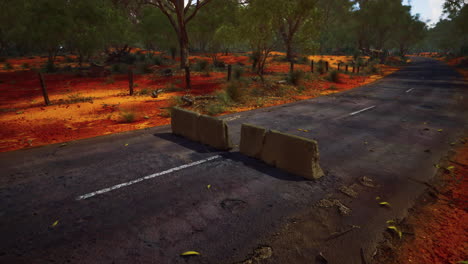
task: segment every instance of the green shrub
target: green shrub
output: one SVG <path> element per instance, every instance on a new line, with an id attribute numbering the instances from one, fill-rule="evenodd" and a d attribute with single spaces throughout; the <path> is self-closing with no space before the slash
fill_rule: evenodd
<path id="1" fill-rule="evenodd" d="M 135 121 L 136 116 L 135 112 L 126 110 L 121 110 L 120 115 L 124 123 L 131 123 Z"/>
<path id="2" fill-rule="evenodd" d="M 210 68 L 209 62 L 207 60 L 203 60 L 199 59 L 201 60 L 196 60 L 196 61 L 193 67 L 195 71 L 202 72 L 209 72 Z"/>
<path id="3" fill-rule="evenodd" d="M 166 64 L 167 63 L 167 59 L 165 57 L 158 55 L 160 56 L 154 56 L 153 58 L 153 62 L 155 65 L 162 66 Z"/>
<path id="4" fill-rule="evenodd" d="M 78 94 L 80 93 L 76 94 L 68 95 L 68 99 L 64 101 L 66 102 L 65 103 L 71 104 L 75 103 L 86 102 L 93 102 L 93 97 L 87 97 L 80 95 L 82 94 Z"/>
<path id="5" fill-rule="evenodd" d="M 70 63 L 74 62 L 74 59 L 73 58 L 68 56 L 64 56 L 64 60 L 65 62 Z"/>
<path id="6" fill-rule="evenodd" d="M 228 95 L 226 91 L 220 91 L 216 93 L 216 97 L 219 102 L 225 105 L 229 105 L 231 103 L 231 99 L 229 95 Z"/>
<path id="7" fill-rule="evenodd" d="M 5 69 L 3 70 L 9 70 L 13 69 L 13 67 L 11 63 L 7 62 L 5 63 L 3 68 Z"/>
<path id="8" fill-rule="evenodd" d="M 128 53 L 124 55 L 121 58 L 121 62 L 128 64 L 134 64 L 137 59 L 137 56 L 136 55 L 131 53 Z"/>
<path id="9" fill-rule="evenodd" d="M 331 82 L 338 83 L 340 81 L 339 78 L 339 74 L 337 70 L 333 70 L 329 72 L 326 78 L 327 80 Z"/>
<path id="10" fill-rule="evenodd" d="M 232 76 L 234 80 L 239 80 L 242 76 L 244 72 L 244 70 L 242 66 L 234 66 L 232 70 L 233 70 L 233 74 Z"/>
<path id="11" fill-rule="evenodd" d="M 147 88 L 145 88 L 141 90 L 136 92 L 136 95 L 140 95 L 142 96 L 149 95 L 151 92 L 151 90 Z"/>
<path id="12" fill-rule="evenodd" d="M 226 93 L 232 101 L 237 102 L 241 101 L 242 94 L 241 89 L 241 83 L 239 82 L 231 82 L 227 84 L 225 89 Z"/>
<path id="13" fill-rule="evenodd" d="M 117 63 L 119 64 L 113 64 L 111 67 L 111 71 L 115 73 L 127 73 L 128 71 L 128 65 L 121 63 Z"/>
<path id="14" fill-rule="evenodd" d="M 226 67 L 226 65 L 223 61 L 216 59 L 214 59 L 213 62 L 213 66 L 216 68 L 221 68 L 221 69 Z"/>
<path id="15" fill-rule="evenodd" d="M 324 74 L 325 72 L 325 62 L 323 60 L 319 60 L 317 66 L 317 72 L 320 74 Z"/>
<path id="16" fill-rule="evenodd" d="M 304 81 L 305 74 L 304 72 L 299 70 L 295 70 L 295 71 L 288 73 L 288 75 L 287 79 L 288 83 L 293 84 L 291 85 L 297 86 L 302 83 L 303 79 Z"/>
<path id="17" fill-rule="evenodd" d="M 213 116 L 222 113 L 226 110 L 226 106 L 223 104 L 216 102 L 217 103 L 212 103 L 207 105 L 205 108 L 205 110 L 207 114 Z"/>
<path id="18" fill-rule="evenodd" d="M 308 58 L 309 57 L 303 56 L 298 58 L 296 63 L 299 64 L 304 64 L 308 65 L 310 62 Z"/>
<path id="19" fill-rule="evenodd" d="M 303 93 L 306 89 L 307 88 L 303 85 L 299 85 L 297 88 L 297 92 L 299 93 Z"/>

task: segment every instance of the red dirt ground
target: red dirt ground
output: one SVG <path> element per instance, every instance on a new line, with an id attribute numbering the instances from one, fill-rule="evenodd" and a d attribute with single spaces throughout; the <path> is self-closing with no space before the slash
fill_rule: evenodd
<path id="1" fill-rule="evenodd" d="M 221 89 L 226 77 L 226 72 L 212 72 L 209 76 L 199 73 L 192 74 L 192 90 L 166 93 L 152 99 L 149 95 L 133 96 L 127 96 L 128 90 L 127 75 L 114 75 L 110 77 L 81 77 L 71 74 L 46 74 L 45 79 L 52 105 L 45 107 L 43 101 L 38 75 L 34 72 L 20 70 L 21 64 L 25 62 L 31 65 L 39 66 L 45 63 L 46 58 L 33 57 L 8 60 L 14 66 L 14 70 L 0 70 L 0 152 L 9 151 L 43 145 L 62 142 L 108 134 L 169 124 L 171 119 L 162 115 L 171 104 L 171 97 L 187 94 L 198 95 L 209 94 Z M 311 98 L 320 95 L 333 93 L 354 88 L 381 78 L 385 75 L 397 70 L 397 68 L 383 67 L 384 75 L 362 76 L 355 76 L 351 79 L 348 75 L 340 74 L 342 82 L 335 84 L 336 90 L 328 90 L 332 83 L 321 80 L 303 83 L 309 92 L 282 99 L 275 100 L 261 106 L 263 107 Z M 166 87 L 171 84 L 181 88 L 185 86 L 183 76 L 165 77 L 154 77 L 150 75 L 135 75 L 135 91 L 152 90 Z M 225 56 L 219 53 L 218 58 L 228 63 L 237 63 L 248 64 L 248 57 L 239 55 Z M 275 72 L 287 72 L 289 68 L 285 62 L 281 65 L 273 62 L 271 69 L 276 68 Z M 135 120 L 127 124 L 122 115 L 127 112 L 135 113 Z M 66 102 L 78 97 L 91 97 L 91 101 L 72 103 Z M 229 109 L 229 113 L 249 110 L 256 107 L 240 107 L 233 109 Z M 204 54 L 191 57 L 191 59 L 201 58 L 208 59 Z M 62 57 L 58 57 L 61 66 L 67 65 Z M 297 65 L 298 69 L 303 66 L 308 69 L 306 65 Z"/>
<path id="2" fill-rule="evenodd" d="M 396 253 L 397 255 L 397 263 L 411 263 L 454 264 L 459 262 L 468 260 L 468 214 L 467 210 L 468 192 L 468 143 L 465 139 L 465 144 L 458 149 L 457 153 L 450 163 L 454 168 L 444 174 L 443 179 L 446 183 L 445 187 L 440 190 L 435 202 L 427 205 L 416 211 L 408 220 L 408 224 L 414 228 L 414 240 L 407 240 Z"/>

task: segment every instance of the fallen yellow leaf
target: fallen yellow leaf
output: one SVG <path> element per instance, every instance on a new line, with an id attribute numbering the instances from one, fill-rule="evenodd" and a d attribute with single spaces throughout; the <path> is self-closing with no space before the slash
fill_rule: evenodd
<path id="1" fill-rule="evenodd" d="M 390 203 L 386 202 L 381 202 L 378 204 L 382 206 L 386 206 L 390 207 Z"/>
<path id="2" fill-rule="evenodd" d="M 441 132 L 443 131 L 443 129 L 439 129 L 436 131 Z"/>
<path id="3" fill-rule="evenodd" d="M 402 238 L 402 232 L 395 226 L 391 225 L 391 226 L 386 227 L 391 230 L 392 230 L 397 233 L 400 239 Z"/>
<path id="4" fill-rule="evenodd" d="M 184 252 L 180 255 L 183 256 L 189 256 L 200 255 L 200 253 L 195 251 L 188 251 Z"/>
<path id="5" fill-rule="evenodd" d="M 453 166 L 449 166 L 445 169 L 449 170 L 453 170 L 455 167 Z"/>
<path id="6" fill-rule="evenodd" d="M 210 183 L 208 186 L 207 184 L 207 188 L 210 189 L 211 187 Z"/>
<path id="7" fill-rule="evenodd" d="M 129 144 L 128 143 L 123 146 L 128 146 Z"/>
<path id="8" fill-rule="evenodd" d="M 54 227 L 58 225 L 59 221 L 57 220 L 50 226 Z"/>

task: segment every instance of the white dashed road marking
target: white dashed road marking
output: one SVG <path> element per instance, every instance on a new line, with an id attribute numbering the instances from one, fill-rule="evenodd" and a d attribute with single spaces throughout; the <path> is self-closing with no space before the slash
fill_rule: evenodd
<path id="1" fill-rule="evenodd" d="M 76 200 L 82 200 L 90 198 L 94 196 L 102 194 L 118 189 L 132 185 L 136 183 L 161 176 L 167 174 L 184 169 L 205 163 L 209 161 L 217 159 L 222 157 L 220 155 L 216 155 L 208 158 L 173 168 L 157 173 L 153 174 L 140 178 L 127 182 L 118 184 L 111 187 L 105 188 L 97 191 L 82 195 L 77 197 Z"/>
<path id="2" fill-rule="evenodd" d="M 363 109 L 349 114 L 351 116 L 355 115 L 362 112 L 375 108 L 377 106 L 370 106 L 372 107 L 368 107 Z"/>

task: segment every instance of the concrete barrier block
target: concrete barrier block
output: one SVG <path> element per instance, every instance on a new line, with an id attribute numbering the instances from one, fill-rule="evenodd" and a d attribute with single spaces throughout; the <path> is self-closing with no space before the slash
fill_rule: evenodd
<path id="1" fill-rule="evenodd" d="M 266 163 L 284 170 L 290 173 L 310 179 L 317 179 L 325 175 L 319 165 L 319 156 L 318 145 L 316 141 L 305 138 L 287 134 L 276 131 L 268 131 L 265 135 L 264 142 L 260 157 Z"/>
<path id="2" fill-rule="evenodd" d="M 197 126 L 198 128 L 198 120 L 200 116 L 198 113 L 179 108 L 172 108 L 171 117 L 171 127 L 173 133 L 187 138 L 194 141 L 199 141 L 198 131 Z"/>
<path id="3" fill-rule="evenodd" d="M 240 152 L 245 155 L 256 158 L 260 158 L 260 155 L 263 147 L 264 137 L 266 133 L 266 129 L 256 126 L 249 124 L 242 124 L 241 131 Z"/>
<path id="4" fill-rule="evenodd" d="M 227 125 L 224 120 L 218 119 L 214 117 L 203 115 L 201 115 L 198 120 L 198 135 L 201 142 L 208 145 L 221 150 L 225 150 L 230 149 L 232 145 L 229 136 L 228 129 Z"/>

